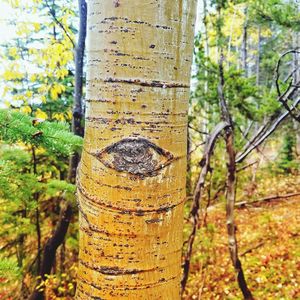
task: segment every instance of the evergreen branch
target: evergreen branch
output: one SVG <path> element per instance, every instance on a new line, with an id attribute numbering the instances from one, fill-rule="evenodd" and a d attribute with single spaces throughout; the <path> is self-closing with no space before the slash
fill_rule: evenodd
<path id="1" fill-rule="evenodd" d="M 25 114 L 16 111 L 5 109 L 0 109 L 0 139 L 5 142 L 10 144 L 18 142 L 22 142 L 26 144 L 43 147 L 49 152 L 57 154 L 68 155 L 81 149 L 82 143 L 82 138 L 71 133 L 68 123 L 56 122 L 51 122 L 47 121 L 41 122 Z"/>

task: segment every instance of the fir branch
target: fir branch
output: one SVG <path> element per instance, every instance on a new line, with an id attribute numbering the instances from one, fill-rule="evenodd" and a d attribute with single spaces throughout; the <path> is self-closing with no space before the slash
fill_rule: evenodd
<path id="1" fill-rule="evenodd" d="M 0 112 L 0 139 L 5 142 L 10 144 L 20 142 L 38 147 L 44 147 L 48 152 L 56 154 L 68 155 L 80 151 L 82 144 L 82 138 L 71 133 L 68 123 L 58 122 L 53 122 L 45 121 L 41 122 L 25 114 L 15 111 L 6 109 L 2 109 Z"/>

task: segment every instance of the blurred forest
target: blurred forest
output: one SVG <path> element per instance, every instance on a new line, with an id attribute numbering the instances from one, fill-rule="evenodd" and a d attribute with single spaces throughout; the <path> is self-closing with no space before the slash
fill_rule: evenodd
<path id="1" fill-rule="evenodd" d="M 235 213 L 236 224 L 230 234 L 237 237 L 244 278 L 255 299 L 300 299 L 299 269 L 300 265 L 299 228 L 300 168 L 300 3 L 296 0 L 254 0 L 242 1 L 198 0 L 198 25 L 195 37 L 189 110 L 187 196 L 184 233 L 183 266 L 185 277 L 183 299 L 243 299 L 235 274 L 239 272 L 239 266 L 231 263 L 227 240 L 226 223 L 234 211 L 226 207 L 227 166 L 233 164 L 236 172 Z M 85 85 L 84 48 L 86 17 L 86 1 L 56 0 L 7 0 L 16 17 L 7 21 L 16 28 L 16 37 L 0 45 L 0 203 L 0 299 L 72 299 L 75 293 L 78 246 L 78 209 L 76 200 L 75 175 L 82 147 Z M 228 162 L 228 136 L 234 137 L 233 160 Z M 227 121 L 232 124 L 233 132 L 222 133 Z M 225 99 L 228 105 L 225 109 L 222 103 Z"/>

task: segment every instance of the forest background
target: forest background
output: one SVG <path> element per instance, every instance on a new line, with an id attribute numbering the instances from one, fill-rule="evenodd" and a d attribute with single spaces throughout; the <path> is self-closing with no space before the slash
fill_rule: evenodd
<path id="1" fill-rule="evenodd" d="M 187 257 L 192 257 L 183 299 L 242 299 L 230 260 L 227 243 L 225 205 L 226 175 L 227 177 L 225 141 L 219 137 L 212 149 L 208 149 L 206 141 L 212 138 L 221 119 L 220 92 L 227 100 L 234 128 L 237 176 L 236 197 L 236 222 L 240 256 L 249 288 L 256 299 L 296 299 L 300 296 L 299 277 L 299 228 L 298 224 L 300 191 L 299 184 L 300 130 L 298 104 L 300 100 L 300 5 L 298 1 L 262 0 L 236 1 L 213 1 L 199 0 L 189 112 L 188 163 L 185 239 L 183 254 L 183 266 Z M 0 48 L 0 108 L 0 202 L 0 299 L 27 299 L 36 289 L 48 299 L 73 299 L 76 287 L 76 270 L 78 250 L 78 210 L 75 194 L 75 174 L 83 138 L 85 77 L 84 58 L 85 20 L 86 14 L 85 1 L 79 1 L 41 0 L 2 1 L 11 13 L 9 18 L 3 17 L 2 23 L 13 29 L 13 37 L 3 41 Z M 196 223 L 194 214 L 195 190 L 203 169 L 203 156 L 209 152 L 210 159 L 201 197 L 201 209 Z M 190 249 L 191 234 L 195 229 L 194 240 Z"/>

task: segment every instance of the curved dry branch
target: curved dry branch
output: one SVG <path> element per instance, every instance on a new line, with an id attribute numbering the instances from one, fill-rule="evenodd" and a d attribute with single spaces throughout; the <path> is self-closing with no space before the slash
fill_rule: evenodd
<path id="1" fill-rule="evenodd" d="M 292 49 L 287 51 L 281 55 L 277 62 L 275 69 L 275 84 L 278 96 L 278 100 L 294 119 L 300 122 L 300 116 L 295 115 L 291 109 L 288 104 L 288 100 L 293 98 L 294 93 L 299 89 L 300 85 L 299 87 L 300 82 L 295 82 L 295 78 L 294 80 L 293 75 L 297 70 L 298 69 L 294 69 L 284 80 L 284 82 L 286 82 L 291 78 L 292 78 L 289 82 L 288 86 L 282 94 L 282 91 L 281 93 L 279 79 L 280 81 L 280 68 L 282 60 L 284 57 L 290 54 L 300 54 L 300 51 L 296 48 L 297 49 Z"/>
<path id="2" fill-rule="evenodd" d="M 210 159 L 213 153 L 215 146 L 216 142 L 222 131 L 230 126 L 227 122 L 220 122 L 215 128 L 209 136 L 207 140 L 204 152 L 203 157 L 200 162 L 200 167 L 202 167 L 197 182 L 193 198 L 193 203 L 190 215 L 193 221 L 193 226 L 192 231 L 187 241 L 187 253 L 186 253 L 183 265 L 183 277 L 181 283 L 182 293 L 184 292 L 188 277 L 189 273 L 191 256 L 192 256 L 193 244 L 195 239 L 198 226 L 200 220 L 199 211 L 201 204 L 201 198 L 207 174 L 210 170 Z"/>
<path id="3" fill-rule="evenodd" d="M 300 54 L 300 50 L 297 50 L 297 47 L 296 49 L 292 49 L 285 52 L 280 56 L 277 62 L 275 69 L 275 82 L 277 93 L 279 98 L 284 94 L 287 92 L 285 91 L 282 95 L 279 84 L 280 72 L 280 68 L 282 60 L 284 57 L 290 54 Z M 285 82 L 292 76 L 295 71 L 295 69 L 285 80 Z"/>

